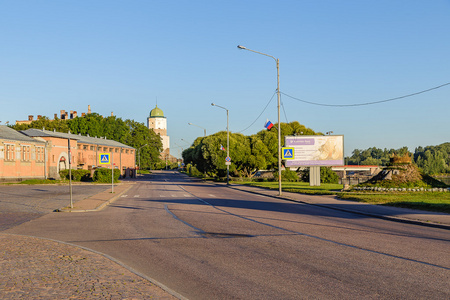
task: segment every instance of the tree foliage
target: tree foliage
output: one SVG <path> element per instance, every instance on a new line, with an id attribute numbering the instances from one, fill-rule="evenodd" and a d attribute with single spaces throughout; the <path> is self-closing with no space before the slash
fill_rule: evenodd
<path id="1" fill-rule="evenodd" d="M 346 158 L 347 160 L 347 164 L 354 165 L 372 165 L 387 166 L 392 155 L 395 154 L 401 156 L 407 153 L 412 157 L 413 162 L 427 174 L 433 175 L 438 174 L 450 173 L 450 143 L 445 143 L 437 146 L 417 147 L 415 150 L 414 154 L 410 153 L 407 147 L 403 147 L 399 149 L 386 149 L 382 150 L 378 148 L 374 147 L 364 150 L 356 149 L 352 152 L 352 156 Z"/>
<path id="2" fill-rule="evenodd" d="M 278 167 L 278 139 L 277 124 L 270 130 L 263 130 L 251 136 L 247 136 L 237 133 L 230 133 L 229 144 L 229 151 L 231 159 L 231 165 L 229 166 L 230 174 L 237 177 L 246 177 L 251 178 L 259 170 L 276 170 Z M 205 172 L 210 176 L 217 176 L 222 177 L 226 176 L 226 167 L 225 160 L 226 158 L 227 132 L 223 131 L 206 137 L 197 138 L 191 146 L 191 147 L 183 151 L 182 155 L 185 163 L 190 164 L 203 173 Z M 316 135 L 314 131 L 296 122 L 282 123 L 282 141 L 286 135 Z M 221 150 L 222 145 L 226 150 Z"/>

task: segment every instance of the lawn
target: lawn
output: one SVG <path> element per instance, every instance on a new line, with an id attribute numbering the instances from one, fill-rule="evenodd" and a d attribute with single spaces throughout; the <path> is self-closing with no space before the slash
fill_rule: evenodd
<path id="1" fill-rule="evenodd" d="M 342 199 L 381 205 L 386 205 L 413 209 L 417 209 L 437 212 L 450 213 L 450 192 L 341 192 L 343 186 L 339 184 L 322 184 L 319 186 L 310 186 L 309 183 L 301 182 L 282 182 L 282 191 L 310 194 L 327 195 L 333 194 Z M 248 185 L 272 189 L 278 189 L 278 182 L 232 182 Z"/>

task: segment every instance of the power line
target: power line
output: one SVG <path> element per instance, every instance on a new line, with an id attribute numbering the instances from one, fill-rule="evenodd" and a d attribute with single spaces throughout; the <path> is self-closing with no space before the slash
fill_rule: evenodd
<path id="1" fill-rule="evenodd" d="M 393 101 L 410 97 L 435 90 L 441 88 L 445 86 L 450 85 L 450 82 L 435 87 L 402 96 L 383 100 L 370 102 L 354 104 L 327 104 L 308 101 L 297 98 L 289 95 L 285 93 L 281 92 L 280 93 L 288 97 L 298 101 L 313 105 L 323 106 L 336 107 L 343 107 L 360 106 L 371 105 L 376 104 Z"/>
<path id="2" fill-rule="evenodd" d="M 251 127 L 261 116 L 267 108 L 270 103 L 273 99 L 274 95 L 275 97 L 276 91 L 272 96 L 263 110 L 255 120 L 246 128 L 238 132 L 239 133 L 241 133 L 245 131 Z"/>

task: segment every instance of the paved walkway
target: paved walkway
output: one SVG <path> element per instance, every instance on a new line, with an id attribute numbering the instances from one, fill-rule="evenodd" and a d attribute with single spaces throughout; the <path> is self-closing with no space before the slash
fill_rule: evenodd
<path id="1" fill-rule="evenodd" d="M 181 295 L 177 297 L 138 275 L 106 256 L 83 248 L 51 240 L 0 233 L 0 299 L 15 299 L 19 298 L 34 299 L 83 299 L 96 298 L 119 299 L 181 299 Z M 285 192 L 279 197 L 278 191 L 240 185 L 232 183 L 231 188 L 253 193 L 263 194 L 298 202 L 362 214 L 374 217 L 450 229 L 450 215 L 446 214 L 366 204 L 351 201 L 339 200 L 332 196 L 316 196 Z M 114 187 L 114 193 L 109 189 L 89 198 L 76 202 L 73 208 L 60 208 L 60 212 L 82 212 L 99 210 L 115 200 L 131 188 L 133 182 L 125 182 Z"/>

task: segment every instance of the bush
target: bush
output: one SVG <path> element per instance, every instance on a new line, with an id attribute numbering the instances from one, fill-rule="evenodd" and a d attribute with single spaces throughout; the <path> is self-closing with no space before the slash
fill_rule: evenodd
<path id="1" fill-rule="evenodd" d="M 205 175 L 199 171 L 196 167 L 190 164 L 188 164 L 186 168 L 189 175 L 190 176 L 201 178 Z"/>
<path id="2" fill-rule="evenodd" d="M 299 179 L 298 174 L 294 171 L 292 171 L 288 169 L 281 171 L 281 177 L 282 181 L 292 182 L 296 182 L 300 180 Z"/>
<path id="3" fill-rule="evenodd" d="M 94 182 L 105 183 L 111 183 L 112 177 L 111 169 L 103 168 L 98 168 L 100 169 L 96 169 L 94 173 L 93 180 Z M 120 170 L 118 169 L 114 169 L 114 182 L 117 183 L 120 176 Z"/>
<path id="4" fill-rule="evenodd" d="M 90 171 L 89 170 L 79 169 L 72 169 L 71 172 L 72 180 L 75 181 L 90 181 L 92 180 Z M 69 180 L 69 169 L 68 169 L 60 171 L 60 173 L 61 179 L 68 180 Z"/>
<path id="5" fill-rule="evenodd" d="M 339 181 L 339 176 L 333 171 L 328 167 L 320 167 L 320 179 L 321 183 L 328 183 L 337 184 Z M 308 182 L 310 181 L 309 177 L 310 173 L 310 169 L 308 167 L 306 170 L 302 171 L 301 180 L 304 182 Z"/>

